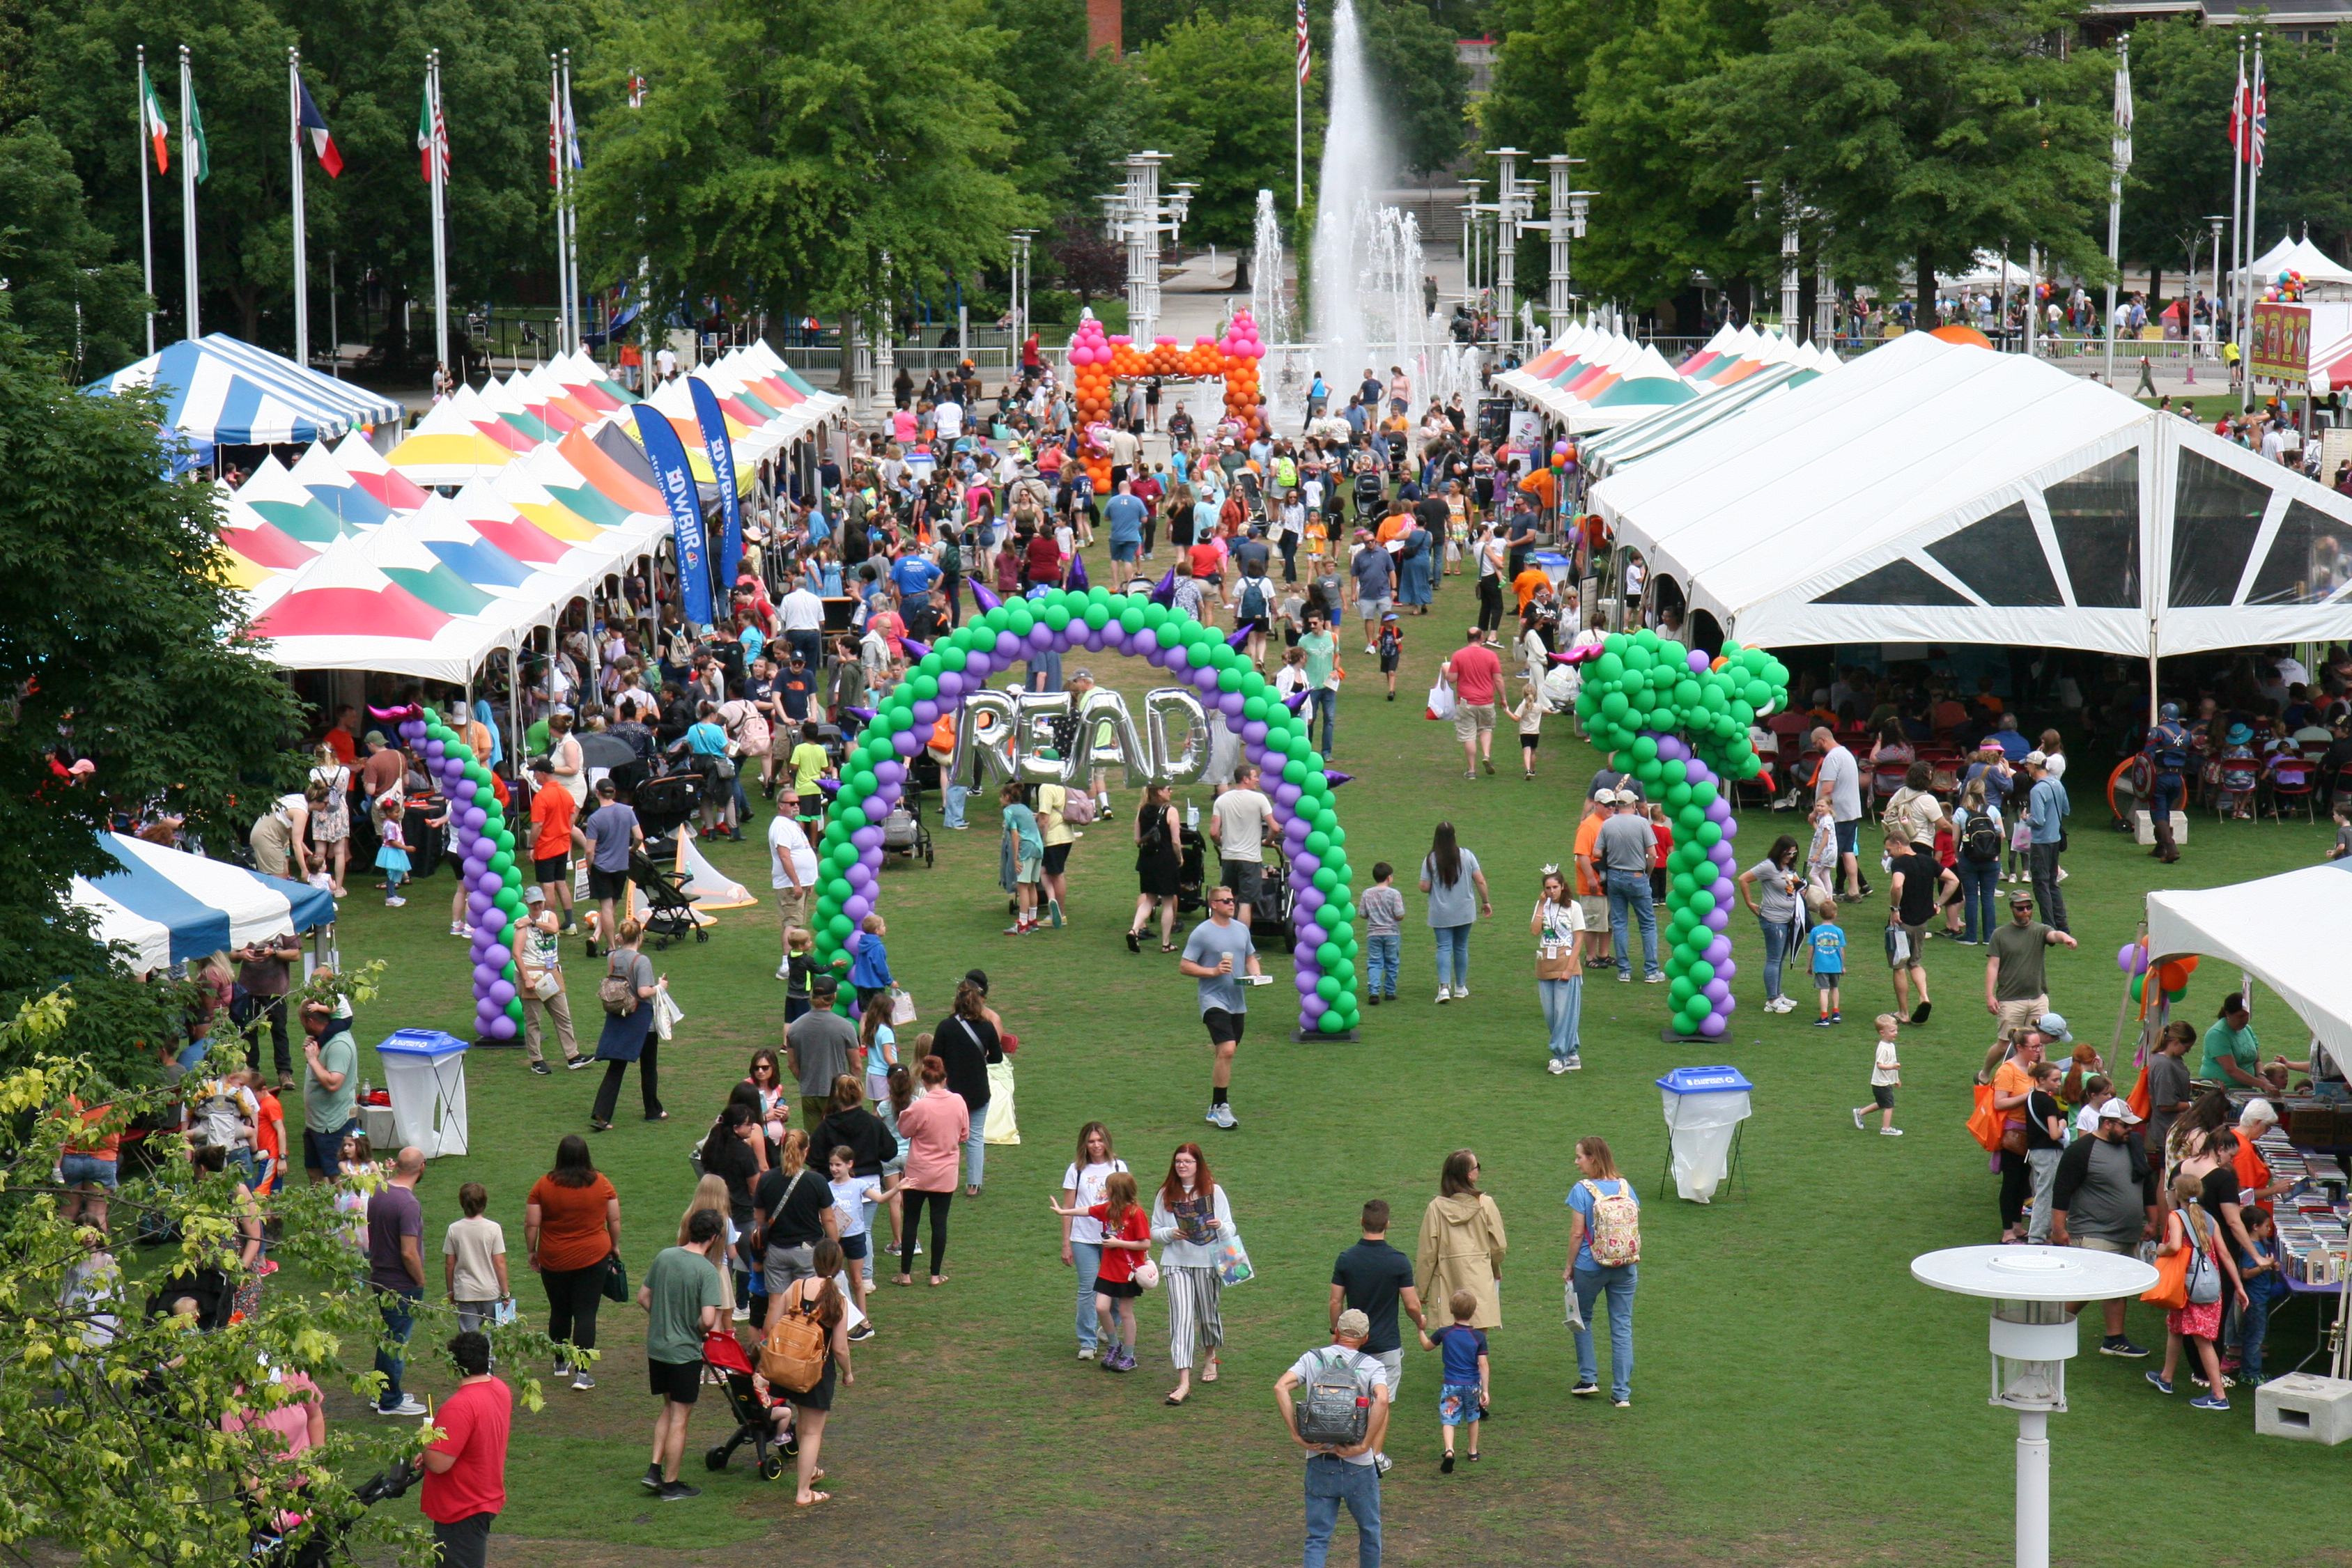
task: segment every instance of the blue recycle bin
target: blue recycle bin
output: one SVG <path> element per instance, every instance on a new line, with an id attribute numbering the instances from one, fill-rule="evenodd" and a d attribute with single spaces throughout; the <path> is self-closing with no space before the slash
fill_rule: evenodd
<path id="1" fill-rule="evenodd" d="M 467 1044 L 442 1031 L 402 1029 L 377 1045 L 399 1145 L 417 1147 L 428 1157 L 464 1155 L 467 1152 L 467 1107 L 464 1061 Z"/>
<path id="2" fill-rule="evenodd" d="M 1717 1190 L 1728 1180 L 1737 1157 L 1739 1131 L 1751 1113 L 1751 1082 L 1734 1066 L 1720 1065 L 1678 1068 L 1657 1080 L 1669 1132 L 1667 1167 L 1681 1198 L 1696 1203 L 1710 1203 Z"/>

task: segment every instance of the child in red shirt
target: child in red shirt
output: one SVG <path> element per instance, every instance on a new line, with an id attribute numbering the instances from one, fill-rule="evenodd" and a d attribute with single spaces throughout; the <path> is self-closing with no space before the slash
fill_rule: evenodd
<path id="1" fill-rule="evenodd" d="M 1102 1254 L 1096 1287 L 1097 1314 L 1109 1343 L 1100 1363 L 1106 1372 L 1121 1373 L 1135 1371 L 1137 1322 L 1133 1303 L 1144 1288 L 1133 1278 L 1138 1266 L 1147 1262 L 1150 1233 L 1148 1214 L 1136 1204 L 1138 1187 L 1132 1174 L 1118 1170 L 1105 1179 L 1105 1202 L 1084 1208 L 1063 1208 L 1049 1198 L 1049 1205 L 1058 1216 L 1092 1218 L 1103 1224 Z"/>

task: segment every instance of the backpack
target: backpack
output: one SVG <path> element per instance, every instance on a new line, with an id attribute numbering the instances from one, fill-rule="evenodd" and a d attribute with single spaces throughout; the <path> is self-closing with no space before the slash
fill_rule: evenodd
<path id="1" fill-rule="evenodd" d="M 1263 619 L 1266 615 L 1265 583 L 1264 577 L 1243 580 L 1243 590 L 1239 605 L 1241 617 L 1244 622 Z"/>
<path id="2" fill-rule="evenodd" d="M 1167 852 L 1171 848 L 1166 823 L 1166 811 L 1170 809 L 1163 807 L 1155 815 L 1150 827 L 1143 831 L 1139 847 L 1144 854 L 1155 856 Z"/>
<path id="3" fill-rule="evenodd" d="M 1352 1360 L 1340 1360 L 1328 1350 L 1318 1353 L 1317 1368 L 1301 1391 L 1301 1396 L 1295 1404 L 1297 1437 L 1305 1443 L 1342 1448 L 1353 1447 L 1363 1441 L 1369 1429 L 1370 1396 Z"/>
<path id="4" fill-rule="evenodd" d="M 1594 1200 L 1590 1228 L 1589 1247 L 1595 1263 L 1604 1268 L 1638 1263 L 1640 1256 L 1638 1206 L 1628 1186 L 1621 1180 L 1619 1192 L 1604 1195 L 1593 1181 L 1586 1180 L 1580 1183 Z"/>
<path id="5" fill-rule="evenodd" d="M 2193 1305 L 2211 1304 L 2221 1300 L 2221 1276 L 2210 1254 L 2213 1238 L 2209 1216 L 2205 1228 L 2201 1233 L 2198 1222 L 2200 1211 L 2192 1209 L 2184 1213 L 2184 1227 L 2189 1233 L 2191 1254 L 2184 1280 L 2189 1302 Z"/>
<path id="6" fill-rule="evenodd" d="M 775 1387 L 790 1392 L 805 1392 L 814 1387 L 824 1375 L 828 1352 L 826 1333 L 817 1319 L 813 1305 L 805 1301 L 778 1315 L 760 1350 L 760 1373 Z"/>
<path id="7" fill-rule="evenodd" d="M 1096 820 L 1096 808 L 1093 797 L 1081 788 L 1076 790 L 1066 790 L 1062 814 L 1065 824 L 1076 827 L 1088 825 Z"/>
<path id="8" fill-rule="evenodd" d="M 609 956 L 607 973 L 599 983 L 597 996 L 608 1016 L 627 1017 L 635 1011 L 639 1004 L 636 988 L 628 976 L 613 972 Z"/>
<path id="9" fill-rule="evenodd" d="M 1989 812 L 1970 812 L 1961 836 L 1961 854 L 1972 863 L 1989 864 L 1999 861 L 2003 844 L 2003 836 L 1998 821 Z"/>

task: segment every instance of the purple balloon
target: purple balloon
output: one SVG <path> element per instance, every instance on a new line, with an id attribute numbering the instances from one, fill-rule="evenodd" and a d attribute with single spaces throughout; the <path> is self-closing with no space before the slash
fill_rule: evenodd
<path id="1" fill-rule="evenodd" d="M 929 727 L 936 721 L 941 710 L 939 703 L 930 699 L 919 699 L 912 705 L 912 715 L 918 726 Z"/>
<path id="2" fill-rule="evenodd" d="M 937 677 L 940 699 L 950 702 L 961 695 L 963 685 L 963 674 L 955 671 L 942 671 Z"/>
<path id="3" fill-rule="evenodd" d="M 879 823 L 889 814 L 889 804 L 877 796 L 870 796 L 861 803 L 861 809 L 870 822 Z"/>
<path id="4" fill-rule="evenodd" d="M 1309 920 L 1300 929 L 1300 938 L 1311 955 L 1329 939 L 1328 933 L 1319 922 Z"/>
<path id="5" fill-rule="evenodd" d="M 1261 747 L 1266 732 L 1266 726 L 1263 721 L 1250 720 L 1243 725 L 1241 733 L 1246 747 L 1255 748 Z M 1254 749 L 1252 753 L 1254 759 L 1257 754 Z"/>
<path id="6" fill-rule="evenodd" d="M 476 924 L 479 924 L 481 915 L 493 905 L 489 894 L 477 889 L 469 893 L 467 906 Z"/>
<path id="7" fill-rule="evenodd" d="M 1022 656 L 1023 643 L 1020 638 L 1009 629 L 997 633 L 994 643 L 995 653 L 1000 659 L 1010 662 Z"/>
<path id="8" fill-rule="evenodd" d="M 1054 642 L 1054 633 L 1048 625 L 1041 621 L 1034 623 L 1025 640 L 1030 647 L 1043 650 Z"/>
<path id="9" fill-rule="evenodd" d="M 1702 958 L 1712 966 L 1720 966 L 1729 958 L 1732 951 L 1731 945 L 1727 936 L 1716 936 L 1702 952 Z"/>
<path id="10" fill-rule="evenodd" d="M 1131 634 L 1129 640 L 1129 651 L 1139 656 L 1150 658 L 1159 651 L 1158 632 L 1152 627 L 1145 626 Z"/>
<path id="11" fill-rule="evenodd" d="M 458 800 L 469 802 L 476 799 L 480 788 L 471 779 L 460 778 L 453 786 L 450 792 Z"/>
<path id="12" fill-rule="evenodd" d="M 1738 966 L 1736 960 L 1727 959 L 1717 967 L 1717 977 L 1727 982 L 1736 978 L 1738 973 Z"/>
<path id="13" fill-rule="evenodd" d="M 1309 878 L 1321 867 L 1321 857 L 1302 849 L 1293 854 L 1293 864 L 1301 875 Z"/>
<path id="14" fill-rule="evenodd" d="M 1709 981 L 1701 992 L 1710 1004 L 1719 1006 L 1729 998 L 1729 989 L 1727 982 L 1719 977 Z"/>
<path id="15" fill-rule="evenodd" d="M 1312 950 L 1306 950 L 1297 955 L 1299 967 L 1296 970 L 1294 977 L 1296 988 L 1302 994 L 1314 994 L 1319 977 L 1312 966 Z"/>
<path id="16" fill-rule="evenodd" d="M 465 829 L 477 832 L 480 831 L 488 819 L 486 811 L 480 806 L 465 809 L 460 819 Z"/>
<path id="17" fill-rule="evenodd" d="M 901 643 L 905 655 L 909 662 L 928 657 L 932 651 L 932 644 L 909 637 L 902 637 Z"/>
<path id="18" fill-rule="evenodd" d="M 1246 624 L 1238 628 L 1225 639 L 1228 647 L 1237 652 L 1244 647 L 1251 634 L 1251 628 Z"/>
<path id="19" fill-rule="evenodd" d="M 512 1039 L 518 1032 L 517 1024 L 513 1019 L 501 1013 L 488 1023 L 488 1031 L 492 1038 L 502 1040 Z"/>
<path id="20" fill-rule="evenodd" d="M 478 917 L 478 923 L 483 929 L 494 936 L 506 929 L 510 921 L 503 910 L 492 905 Z"/>
<path id="21" fill-rule="evenodd" d="M 484 996 L 477 998 L 477 1010 L 478 1025 L 486 1032 L 492 1019 L 500 1016 L 500 1010 Z"/>
<path id="22" fill-rule="evenodd" d="M 855 894 L 844 904 L 843 912 L 855 922 L 861 922 L 871 912 L 872 904 L 866 894 Z"/>
<path id="23" fill-rule="evenodd" d="M 984 683 L 984 678 L 994 667 L 995 662 L 991 653 L 975 650 L 968 654 L 964 678 L 967 685 L 977 690 Z"/>
<path id="24" fill-rule="evenodd" d="M 1728 926 L 1729 915 L 1727 908 L 1720 904 L 1705 916 L 1702 923 L 1710 930 L 1719 934 Z"/>
<path id="25" fill-rule="evenodd" d="M 426 742 L 424 751 L 428 760 L 437 761 L 446 755 L 446 744 L 438 739 Z M 404 737 L 406 733 L 406 727 L 404 727 Z"/>
<path id="26" fill-rule="evenodd" d="M 1240 692 L 1221 693 L 1215 700 L 1217 706 L 1228 719 L 1238 719 L 1242 715 L 1246 699 Z"/>
<path id="27" fill-rule="evenodd" d="M 878 782 L 885 785 L 900 781 L 906 777 L 906 765 L 894 760 L 887 759 L 876 766 L 875 769 Z"/>
<path id="28" fill-rule="evenodd" d="M 1693 674 L 1704 674 L 1709 671 L 1712 662 L 1704 651 L 1694 649 L 1689 652 L 1686 662 Z"/>
<path id="29" fill-rule="evenodd" d="M 515 998 L 516 989 L 512 983 L 500 977 L 488 987 L 488 998 L 501 1009 Z"/>
<path id="30" fill-rule="evenodd" d="M 1735 840 L 1740 833 L 1741 824 L 1736 817 L 1727 816 L 1721 824 L 1725 842 Z"/>
<path id="31" fill-rule="evenodd" d="M 883 841 L 883 834 L 877 827 L 861 827 L 853 831 L 849 838 L 853 845 L 862 851 L 879 848 Z"/>
<path id="32" fill-rule="evenodd" d="M 971 580 L 967 584 L 982 613 L 1001 606 L 1003 601 L 994 591 L 977 580 Z"/>
<path id="33" fill-rule="evenodd" d="M 924 748 L 923 736 L 912 728 L 899 732 L 893 737 L 892 743 L 894 748 L 899 755 L 910 757 Z"/>
<path id="34" fill-rule="evenodd" d="M 1286 782 L 1277 786 L 1275 792 L 1275 800 L 1277 806 L 1286 809 L 1295 806 L 1303 792 L 1299 786 Z"/>
<path id="35" fill-rule="evenodd" d="M 1283 825 L 1283 835 L 1287 838 L 1302 841 L 1312 831 L 1311 824 L 1303 818 L 1290 814 Z"/>
<path id="36" fill-rule="evenodd" d="M 478 985 L 487 986 L 500 977 L 500 970 L 485 963 L 475 965 L 474 978 Z"/>
<path id="37" fill-rule="evenodd" d="M 1311 992 L 1302 998 L 1302 1010 L 1305 1017 L 1310 1023 L 1320 1019 L 1330 1006 L 1318 994 Z"/>

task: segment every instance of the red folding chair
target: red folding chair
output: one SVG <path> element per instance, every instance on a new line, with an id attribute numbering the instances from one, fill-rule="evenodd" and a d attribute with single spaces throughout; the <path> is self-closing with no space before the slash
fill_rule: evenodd
<path id="1" fill-rule="evenodd" d="M 2265 777 L 2270 795 L 2273 815 L 2283 818 L 2284 812 L 2299 801 L 2305 809 L 2307 821 L 2316 821 L 2314 802 L 2318 791 L 2317 784 L 2318 769 L 2300 756 L 2282 755 L 2272 759 Z"/>
<path id="2" fill-rule="evenodd" d="M 1872 788 L 1874 798 L 1877 802 L 1884 803 L 1905 787 L 1910 763 L 1897 764 L 1881 764 L 1874 769 L 1872 776 Z"/>

